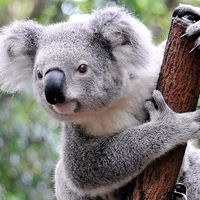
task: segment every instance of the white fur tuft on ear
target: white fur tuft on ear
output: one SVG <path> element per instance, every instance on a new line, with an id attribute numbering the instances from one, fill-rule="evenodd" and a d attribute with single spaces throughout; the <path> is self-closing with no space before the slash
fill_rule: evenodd
<path id="1" fill-rule="evenodd" d="M 38 42 L 41 32 L 41 26 L 40 26 L 32 21 L 17 21 L 12 24 L 8 26 L 1 29 L 0 36 L 0 88 L 4 91 L 12 93 L 21 89 L 29 83 L 31 83 L 32 76 L 33 72 L 33 67 L 36 51 L 38 47 Z"/>

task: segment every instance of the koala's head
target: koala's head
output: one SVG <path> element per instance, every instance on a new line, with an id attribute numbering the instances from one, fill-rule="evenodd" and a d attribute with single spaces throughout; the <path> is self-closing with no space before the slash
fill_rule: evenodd
<path id="1" fill-rule="evenodd" d="M 148 61 L 149 54 L 151 46 L 151 38 L 149 33 L 145 26 L 121 8 L 116 7 L 99 10 L 89 16 L 87 20 L 76 23 L 70 22 L 44 26 L 38 24 L 32 21 L 18 21 L 2 29 L 0 39 L 0 81 L 2 89 L 9 92 L 14 92 L 20 89 L 29 82 L 33 82 L 33 86 L 38 100 L 52 115 L 59 119 L 64 120 L 72 119 L 81 113 L 95 112 L 113 105 L 127 94 L 128 86 L 128 80 L 133 78 L 137 69 L 145 66 Z"/>

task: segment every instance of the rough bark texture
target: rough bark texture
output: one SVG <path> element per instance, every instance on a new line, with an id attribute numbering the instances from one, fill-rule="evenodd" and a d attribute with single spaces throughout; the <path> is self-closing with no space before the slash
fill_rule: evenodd
<path id="1" fill-rule="evenodd" d="M 185 30 L 189 24 L 189 20 L 177 18 L 173 18 L 163 60 L 160 77 L 158 83 L 158 89 L 162 92 L 165 99 L 169 106 L 176 112 L 181 112 L 194 111 L 196 108 L 200 87 L 200 52 L 196 51 L 189 53 L 194 45 L 195 37 L 189 38 L 181 37 L 185 32 Z M 182 161 L 185 149 L 185 145 L 177 147 L 166 155 L 152 163 L 134 182 L 134 190 L 131 197 L 128 198 L 131 200 L 168 200 L 171 192 L 176 181 Z"/>

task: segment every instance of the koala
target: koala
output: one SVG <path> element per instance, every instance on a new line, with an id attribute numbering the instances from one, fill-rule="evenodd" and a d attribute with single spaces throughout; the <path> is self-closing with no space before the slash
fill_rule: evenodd
<path id="1" fill-rule="evenodd" d="M 130 181 L 144 170 L 146 166 L 179 144 L 185 143 L 191 139 L 200 138 L 200 111 L 185 113 L 177 113 L 171 110 L 165 102 L 160 92 L 155 90 L 160 70 L 165 45 L 155 46 L 152 42 L 151 34 L 147 27 L 122 7 L 108 7 L 95 11 L 82 20 L 65 22 L 45 26 L 29 20 L 25 21 L 17 21 L 1 29 L 0 40 L 0 82 L 2 90 L 11 93 L 21 90 L 32 82 L 36 99 L 43 108 L 53 117 L 62 122 L 61 146 L 60 157 L 55 172 L 55 183 L 56 199 L 61 200 L 124 200 L 129 190 Z M 179 178 L 188 188 L 188 200 L 197 200 L 200 196 L 200 152 L 189 144 Z M 200 8 L 187 5 L 181 5 L 175 10 L 175 15 L 183 16 L 189 13 L 193 13 L 200 18 Z M 199 21 L 188 27 L 185 34 L 189 37 L 200 33 L 200 25 Z M 200 36 L 193 47 L 198 50 L 200 43 Z"/>

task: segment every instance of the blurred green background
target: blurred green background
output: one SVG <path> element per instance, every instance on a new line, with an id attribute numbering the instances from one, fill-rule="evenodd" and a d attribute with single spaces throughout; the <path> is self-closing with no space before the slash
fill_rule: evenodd
<path id="1" fill-rule="evenodd" d="M 44 112 L 33 99 L 33 93 L 31 90 L 18 94 L 11 95 L 0 93 L 0 200 L 54 200 L 53 177 L 55 165 L 58 159 L 59 143 L 59 123 L 48 116 Z M 181 3 L 185 3 L 200 6 L 200 0 L 189 0 L 185 1 L 171 0 L 118 0 L 114 1 L 98 0 L 76 0 L 72 1 L 62 0 L 0 0 L 0 27 L 17 19 L 33 19 L 41 23 L 46 24 L 67 20 L 71 15 L 87 13 L 96 8 L 110 5 L 121 4 L 125 6 L 146 24 L 154 32 L 154 41 L 157 43 L 166 38 L 168 32 L 171 19 L 171 14 L 175 6 Z"/>

